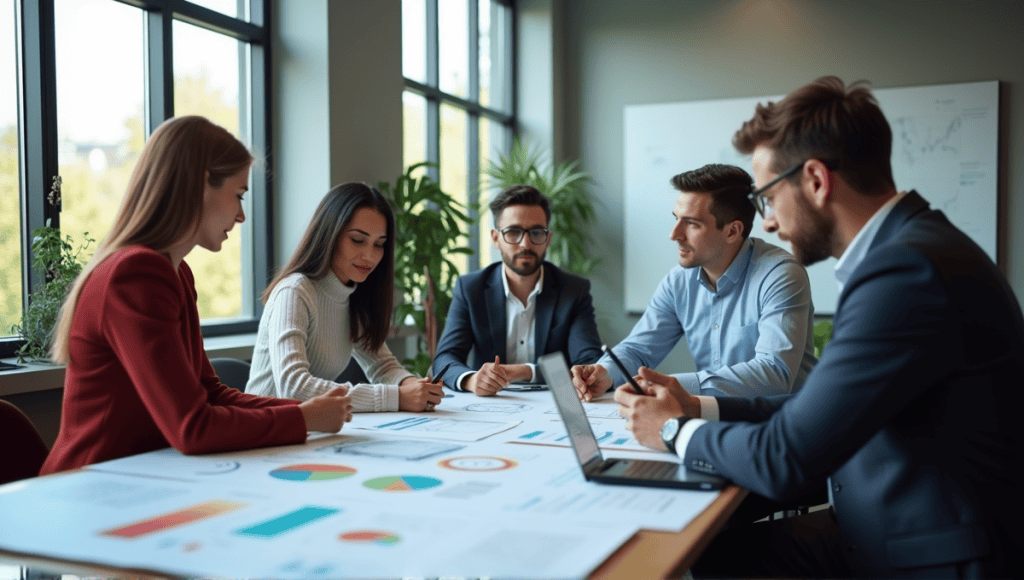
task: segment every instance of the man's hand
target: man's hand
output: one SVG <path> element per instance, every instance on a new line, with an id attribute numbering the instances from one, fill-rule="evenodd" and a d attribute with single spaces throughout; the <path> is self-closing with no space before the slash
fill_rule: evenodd
<path id="1" fill-rule="evenodd" d="M 572 381 L 577 393 L 581 400 L 586 401 L 590 401 L 608 391 L 612 386 L 612 382 L 607 370 L 601 365 L 592 364 L 590 365 L 576 365 L 571 368 Z"/>
<path id="2" fill-rule="evenodd" d="M 433 411 L 443 398 L 442 385 L 433 383 L 430 378 L 408 377 L 399 384 L 399 411 L 419 412 L 424 411 Z"/>
<path id="3" fill-rule="evenodd" d="M 641 444 L 660 451 L 668 451 L 661 438 L 661 429 L 668 419 L 683 415 L 683 411 L 679 403 L 666 387 L 640 384 L 647 395 L 636 395 L 628 385 L 620 386 L 615 392 L 614 399 L 620 405 L 619 414 L 626 419 L 626 428 L 630 430 Z"/>
<path id="4" fill-rule="evenodd" d="M 686 391 L 680 384 L 676 378 L 660 373 L 652 369 L 643 366 L 639 370 L 639 382 L 641 386 L 648 385 L 656 385 L 666 388 L 671 395 L 679 402 L 683 412 L 679 416 L 683 414 L 692 418 L 701 418 L 701 410 L 700 403 L 697 397 Z"/>
<path id="5" fill-rule="evenodd" d="M 479 396 L 492 396 L 499 392 L 511 382 L 503 365 L 500 364 L 500 358 L 496 356 L 494 363 L 486 363 L 476 372 L 469 376 L 466 380 L 466 389 L 474 393 Z"/>
<path id="6" fill-rule="evenodd" d="M 298 406 L 304 417 L 307 431 L 315 431 L 332 433 L 339 432 L 345 422 L 350 422 L 352 418 L 352 407 L 350 399 L 347 395 L 347 387 L 337 387 L 328 392 L 301 403 Z"/>

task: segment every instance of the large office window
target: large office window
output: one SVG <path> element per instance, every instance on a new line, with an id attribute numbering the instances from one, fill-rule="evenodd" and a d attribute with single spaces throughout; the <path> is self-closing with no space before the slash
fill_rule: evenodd
<path id="1" fill-rule="evenodd" d="M 88 237 L 98 240 L 109 230 L 146 137 L 168 117 L 185 114 L 202 114 L 231 131 L 252 149 L 257 158 L 265 162 L 268 150 L 268 0 L 0 0 L 0 70 L 0 162 L 0 324 L 0 355 L 7 356 L 18 346 L 10 332 L 39 276 L 30 269 L 31 230 L 46 225 L 57 226 L 77 243 Z M 261 164 L 252 170 L 244 225 L 235 229 L 219 254 L 197 248 L 187 259 L 196 273 L 200 312 L 206 335 L 255 330 L 260 313 L 258 296 L 268 277 L 267 172 Z M 46 200 L 54 177 L 60 175 L 63 186 L 59 206 Z"/>
<path id="2" fill-rule="evenodd" d="M 489 161 L 508 151 L 516 128 L 513 65 L 514 60 L 513 7 L 511 0 L 403 0 L 404 147 L 403 152 L 406 166 L 422 161 L 438 163 L 427 171 L 444 189 L 471 208 L 471 215 L 477 219 L 466 240 L 466 245 L 476 250 L 474 255 L 455 260 L 463 274 L 500 257 L 492 254 L 489 234 L 492 224 L 485 204 L 494 192 L 483 173 Z M 477 213 L 477 207 L 482 201 L 484 211 Z"/>

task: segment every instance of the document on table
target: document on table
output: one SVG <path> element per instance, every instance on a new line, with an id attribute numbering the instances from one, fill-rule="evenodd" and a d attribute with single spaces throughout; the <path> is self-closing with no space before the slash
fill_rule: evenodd
<path id="1" fill-rule="evenodd" d="M 440 576 L 485 577 L 584 577 L 635 532 L 631 525 L 611 522 L 585 526 L 567 525 L 564 520 L 536 514 L 510 514 L 498 519 L 433 511 L 421 505 L 432 485 L 411 475 L 389 481 L 350 482 L 360 488 L 372 482 L 379 499 L 371 503 L 350 497 L 335 485 L 346 478 L 293 480 L 296 490 L 285 495 L 262 487 L 215 487 L 88 470 L 0 487 L 0 548 L 62 559 L 188 576 L 308 578 Z M 420 501 L 396 507 L 389 498 L 408 494 L 418 496 Z"/>
<path id="2" fill-rule="evenodd" d="M 401 415 L 377 418 L 372 422 L 362 422 L 354 427 L 358 429 L 366 429 L 394 435 L 434 438 L 459 441 L 477 441 L 520 425 L 521 421 L 508 421 L 504 422 L 448 417 L 435 417 L 422 414 L 411 414 L 405 417 Z"/>

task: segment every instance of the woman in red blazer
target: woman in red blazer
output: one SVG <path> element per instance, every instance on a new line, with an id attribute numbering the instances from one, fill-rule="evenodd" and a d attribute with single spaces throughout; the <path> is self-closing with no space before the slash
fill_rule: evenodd
<path id="1" fill-rule="evenodd" d="M 68 294 L 55 335 L 53 360 L 67 365 L 61 431 L 41 471 L 42 475 L 170 446 L 188 455 L 303 442 L 308 431 L 337 432 L 351 417 L 351 405 L 344 387 L 304 402 L 247 395 L 220 383 L 203 349 L 193 274 L 184 259 L 197 245 L 216 253 L 234 225 L 245 220 L 241 202 L 247 188 L 252 155 L 232 134 L 200 116 L 186 116 L 168 119 L 151 136 L 143 150 L 114 223 Z"/>

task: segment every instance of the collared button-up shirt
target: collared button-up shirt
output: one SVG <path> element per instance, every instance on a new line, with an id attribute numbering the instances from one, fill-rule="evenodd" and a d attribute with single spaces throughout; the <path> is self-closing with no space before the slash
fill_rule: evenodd
<path id="1" fill-rule="evenodd" d="M 746 241 L 714 289 L 706 280 L 702 268 L 673 268 L 659 284 L 644 314 L 627 338 L 613 349 L 630 372 L 635 374 L 640 366 L 656 368 L 672 350 L 680 338 L 685 337 L 699 371 L 674 375 L 688 391 L 695 394 L 751 397 L 796 392 L 816 362 L 813 352 L 813 308 L 809 279 L 805 271 L 788 252 L 758 239 L 751 238 Z M 606 355 L 598 362 L 608 370 L 615 386 L 627 381 Z"/>

